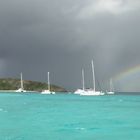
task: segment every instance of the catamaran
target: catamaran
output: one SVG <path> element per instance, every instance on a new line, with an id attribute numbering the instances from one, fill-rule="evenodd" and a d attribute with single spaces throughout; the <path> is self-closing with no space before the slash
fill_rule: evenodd
<path id="1" fill-rule="evenodd" d="M 51 91 L 50 82 L 49 75 L 50 73 L 48 71 L 48 89 L 46 90 L 44 90 L 40 93 L 43 94 L 55 94 L 55 92 Z"/>
<path id="2" fill-rule="evenodd" d="M 20 75 L 21 80 L 20 78 L 20 87 L 17 91 L 16 89 L 16 92 L 26 92 L 26 90 L 24 90 L 23 82 L 22 73 Z"/>
<path id="3" fill-rule="evenodd" d="M 106 93 L 109 94 L 114 94 L 115 93 L 114 90 L 112 79 L 110 79 L 110 91 Z"/>
<path id="4" fill-rule="evenodd" d="M 94 68 L 93 59 L 91 63 L 92 67 L 92 71 L 93 83 L 93 89 L 88 89 L 81 93 L 80 95 L 89 96 L 95 96 L 104 95 L 104 93 L 100 91 L 96 91 L 95 86 L 95 72 Z"/>
<path id="5" fill-rule="evenodd" d="M 73 93 L 76 94 L 83 94 L 81 93 L 85 92 L 85 88 L 84 75 L 84 69 L 82 69 L 82 87 L 84 88 L 80 89 L 78 89 Z"/>

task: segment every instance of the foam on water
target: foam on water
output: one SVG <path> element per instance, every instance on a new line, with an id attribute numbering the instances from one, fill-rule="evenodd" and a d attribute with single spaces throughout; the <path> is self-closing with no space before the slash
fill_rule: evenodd
<path id="1" fill-rule="evenodd" d="M 3 111 L 2 107 L 1 109 L 0 107 L 0 111 Z"/>
<path id="2" fill-rule="evenodd" d="M 79 130 L 85 130 L 87 128 L 84 128 L 80 127 L 82 128 L 78 127 L 74 129 Z"/>

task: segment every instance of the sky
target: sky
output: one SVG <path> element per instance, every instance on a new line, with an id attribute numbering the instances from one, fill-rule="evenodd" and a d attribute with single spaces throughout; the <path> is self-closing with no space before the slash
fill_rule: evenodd
<path id="1" fill-rule="evenodd" d="M 85 72 L 85 84 L 87 88 L 92 87 L 91 62 L 92 58 L 94 60 L 97 89 L 108 90 L 109 86 L 109 79 L 113 78 L 114 87 L 116 91 L 140 91 L 140 71 L 135 72 L 135 78 L 129 75 L 133 73 L 128 74 L 130 78 L 122 78 L 118 76 L 128 70 L 133 70 L 133 68 L 140 65 L 140 0 L 11 0 L 0 0 L 0 77 L 8 77 L 19 78 L 21 71 L 23 74 L 23 79 L 28 80 L 32 80 L 46 82 L 47 80 L 47 72 L 50 71 L 50 83 L 64 87 L 69 90 L 74 90 L 81 87 L 81 69 L 84 68 Z M 128 86 L 128 82 L 131 82 L 131 86 Z"/>

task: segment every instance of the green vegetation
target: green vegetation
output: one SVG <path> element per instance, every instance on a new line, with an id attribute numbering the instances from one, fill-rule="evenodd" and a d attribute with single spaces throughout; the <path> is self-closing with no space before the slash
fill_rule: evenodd
<path id="1" fill-rule="evenodd" d="M 5 79 L 0 79 L 0 90 L 18 90 L 16 89 L 20 88 L 20 79 L 4 78 Z M 28 81 L 24 80 L 23 82 L 24 84 L 24 88 L 25 90 L 34 91 L 39 91 L 39 92 L 43 90 L 47 89 L 47 87 L 48 87 L 46 83 L 39 82 L 33 81 Z M 67 91 L 63 88 L 55 85 L 51 85 L 51 89 L 52 91 L 61 92 L 65 92 Z"/>

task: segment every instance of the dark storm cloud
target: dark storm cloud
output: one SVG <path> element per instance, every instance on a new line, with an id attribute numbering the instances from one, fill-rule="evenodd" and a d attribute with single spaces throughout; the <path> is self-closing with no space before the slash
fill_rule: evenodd
<path id="1" fill-rule="evenodd" d="M 86 83 L 89 88 L 91 85 L 90 75 L 91 71 L 90 61 L 94 57 L 97 78 L 101 83 L 105 83 L 111 77 L 112 77 L 126 68 L 139 64 L 139 60 L 140 42 L 139 38 L 140 34 L 140 18 L 139 20 L 140 12 L 139 1 L 135 0 L 107 0 L 106 3 L 102 0 L 86 0 L 88 1 L 78 0 L 73 1 L 69 0 L 39 0 L 41 1 L 33 0 L 6 0 L 4 1 L 0 0 L 0 56 L 1 76 L 13 77 L 18 75 L 22 70 L 25 79 L 45 81 L 45 76 L 49 70 L 51 74 L 51 81 L 55 84 L 65 86 L 66 88 L 73 89 L 80 86 L 81 75 L 80 73 L 82 67 L 86 68 Z M 102 86 L 106 88 L 107 83 Z"/>

